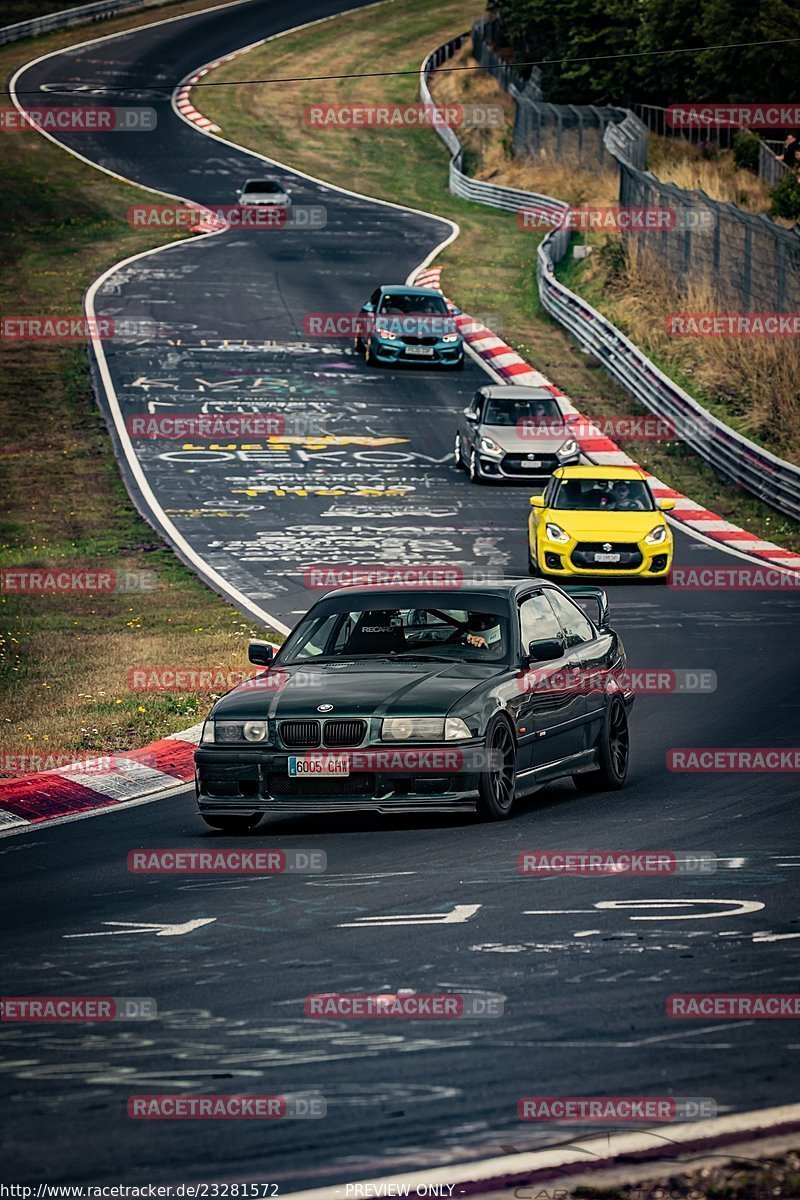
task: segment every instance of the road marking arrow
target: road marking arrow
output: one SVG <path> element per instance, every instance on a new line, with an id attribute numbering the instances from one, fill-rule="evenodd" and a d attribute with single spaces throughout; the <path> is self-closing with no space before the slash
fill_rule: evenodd
<path id="1" fill-rule="evenodd" d="M 112 921 L 101 922 L 107 926 L 118 926 L 122 928 L 111 928 L 96 932 L 62 935 L 66 938 L 76 938 L 155 933 L 156 936 L 179 936 L 190 933 L 196 929 L 214 922 L 217 918 L 202 918 L 188 921 L 181 924 Z"/>
<path id="2" fill-rule="evenodd" d="M 456 905 L 450 913 L 402 914 L 362 917 L 353 922 L 339 924 L 339 928 L 398 926 L 465 923 L 479 910 L 480 904 Z"/>

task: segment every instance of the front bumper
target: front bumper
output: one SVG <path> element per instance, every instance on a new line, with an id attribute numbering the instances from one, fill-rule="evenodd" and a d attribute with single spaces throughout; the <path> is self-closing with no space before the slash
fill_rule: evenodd
<path id="1" fill-rule="evenodd" d="M 444 747 L 398 746 L 384 744 L 359 750 L 325 751 L 338 756 L 347 755 L 358 764 L 349 776 L 290 777 L 288 771 L 289 751 L 266 748 L 262 750 L 215 746 L 199 747 L 195 753 L 197 804 L 201 814 L 217 816 L 262 813 L 399 812 L 476 812 L 480 771 L 463 767 L 462 747 L 470 747 L 473 753 L 482 749 L 482 742 L 465 742 Z M 315 754 L 319 751 L 298 751 L 295 755 Z"/>
<path id="2" fill-rule="evenodd" d="M 478 470 L 482 479 L 527 484 L 544 485 L 558 467 L 578 465 L 580 461 L 580 451 L 572 456 L 562 458 L 552 454 L 537 455 L 534 461 L 538 461 L 541 465 L 528 469 L 519 464 L 524 460 L 528 462 L 527 455 L 505 453 L 502 457 L 487 455 L 478 451 L 477 462 Z"/>
<path id="3" fill-rule="evenodd" d="M 657 579 L 666 577 L 671 569 L 673 550 L 673 540 L 652 545 L 643 542 L 629 543 L 634 549 L 633 553 L 621 553 L 622 561 L 612 564 L 591 561 L 593 551 L 582 551 L 578 548 L 587 544 L 572 540 L 568 543 L 559 543 L 540 537 L 535 545 L 534 555 L 542 572 L 555 578 L 579 577 L 611 579 L 618 578 L 636 578 Z"/>
<path id="4" fill-rule="evenodd" d="M 392 340 L 373 337 L 371 341 L 371 352 L 375 359 L 386 364 L 412 363 L 426 365 L 455 365 L 463 360 L 464 354 L 462 341 L 447 343 L 439 341 L 431 344 L 408 343 L 399 338 Z M 416 349 L 432 350 L 431 354 L 416 354 L 412 352 Z"/>

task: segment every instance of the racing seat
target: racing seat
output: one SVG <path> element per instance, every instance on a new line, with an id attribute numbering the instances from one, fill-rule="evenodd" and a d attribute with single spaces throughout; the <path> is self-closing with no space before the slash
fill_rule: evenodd
<path id="1" fill-rule="evenodd" d="M 383 610 L 362 613 L 344 648 L 344 653 L 354 655 L 370 653 L 381 654 L 403 651 L 406 646 L 405 632 L 398 612 Z"/>

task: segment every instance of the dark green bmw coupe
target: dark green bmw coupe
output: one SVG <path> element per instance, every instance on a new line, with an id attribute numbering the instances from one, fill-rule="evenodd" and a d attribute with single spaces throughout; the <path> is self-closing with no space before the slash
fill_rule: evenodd
<path id="1" fill-rule="evenodd" d="M 211 827 L 239 833 L 255 826 L 264 813 L 401 812 L 478 812 L 491 820 L 509 816 L 515 799 L 558 777 L 571 776 L 580 791 L 618 789 L 626 782 L 629 754 L 628 710 L 634 698 L 619 678 L 626 664 L 621 638 L 608 626 L 606 596 L 600 589 L 582 586 L 571 591 L 598 609 L 593 621 L 566 591 L 548 582 L 530 580 L 454 589 L 349 587 L 327 594 L 300 620 L 276 656 L 269 642 L 250 642 L 250 661 L 267 669 L 219 699 L 205 723 L 195 758 L 197 799 L 201 816 Z"/>

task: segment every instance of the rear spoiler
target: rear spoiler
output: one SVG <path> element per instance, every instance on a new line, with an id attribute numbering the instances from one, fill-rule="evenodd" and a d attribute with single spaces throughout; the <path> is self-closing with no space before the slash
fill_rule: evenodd
<path id="1" fill-rule="evenodd" d="M 598 606 L 598 628 L 603 629 L 607 627 L 609 615 L 609 606 L 607 594 L 604 589 L 592 585 L 563 583 L 559 585 L 565 593 L 576 599 L 584 598 L 594 600 Z"/>

